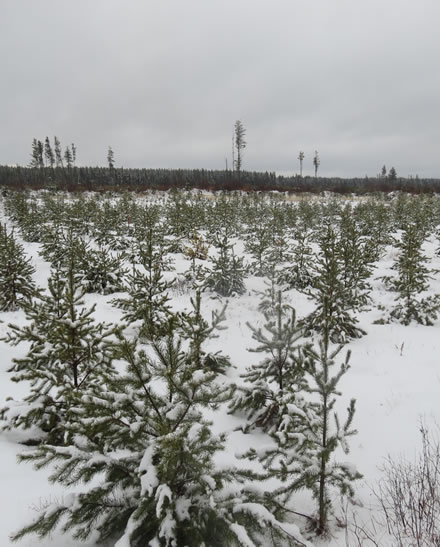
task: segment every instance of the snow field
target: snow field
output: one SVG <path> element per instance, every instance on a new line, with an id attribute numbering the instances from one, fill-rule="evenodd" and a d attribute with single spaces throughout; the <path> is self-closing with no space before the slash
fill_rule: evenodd
<path id="1" fill-rule="evenodd" d="M 342 395 L 336 404 L 342 418 L 351 398 L 357 399 L 354 426 L 359 433 L 350 440 L 350 455 L 338 454 L 338 458 L 356 466 L 364 477 L 355 487 L 358 506 L 347 508 L 348 514 L 357 511 L 357 522 L 367 523 L 378 517 L 371 489 L 381 477 L 380 466 L 388 455 L 395 457 L 403 455 L 412 460 L 420 445 L 419 424 L 422 419 L 434 430 L 440 414 L 440 365 L 440 319 L 432 326 L 391 324 L 381 325 L 372 323 L 382 315 L 375 306 L 379 303 L 388 306 L 392 304 L 395 295 L 386 290 L 378 278 L 389 273 L 395 250 L 388 246 L 386 254 L 377 265 L 372 276 L 372 305 L 370 310 L 358 314 L 359 326 L 367 332 L 366 336 L 349 342 L 339 356 L 338 363 L 342 360 L 347 350 L 351 350 L 350 370 L 343 376 L 339 385 Z M 19 443 L 23 433 L 0 433 L 0 467 L 2 475 L 0 498 L 0 547 L 10 545 L 9 534 L 32 519 L 39 504 L 68 493 L 60 487 L 47 482 L 48 470 L 35 472 L 29 464 L 16 464 L 16 454 L 28 449 Z M 263 359 L 263 354 L 248 352 L 256 344 L 246 323 L 262 325 L 264 317 L 258 310 L 259 297 L 255 292 L 265 290 L 263 278 L 251 276 L 245 279 L 246 293 L 240 296 L 220 300 L 208 292 L 203 295 L 203 313 L 207 319 L 227 301 L 225 329 L 217 332 L 218 337 L 209 342 L 208 349 L 214 351 L 220 350 L 231 358 L 233 366 L 223 380 L 226 384 L 240 381 L 240 375 L 250 365 Z M 228 432 L 226 451 L 216 456 L 218 465 L 246 465 L 235 457 L 249 448 L 263 446 L 268 442 L 268 436 L 257 432 L 246 434 L 236 430 L 243 423 L 239 416 L 230 416 L 224 404 L 218 411 L 207 411 L 214 433 Z M 26 384 L 13 384 L 7 371 L 13 358 L 26 355 L 25 343 L 13 348 L 0 340 L 0 408 L 9 395 L 18 400 L 26 394 Z M 122 313 L 109 303 L 116 295 L 87 294 L 85 300 L 86 307 L 96 302 L 95 320 L 119 323 Z M 85 544 L 55 532 L 51 538 L 39 542 L 30 535 L 19 544 L 25 547 L 38 546 L 93 547 L 93 539 Z M 38 286 L 46 287 L 50 266 L 38 254 L 39 244 L 22 242 L 37 271 L 34 278 Z M 287 292 L 289 302 L 296 310 L 298 319 L 312 312 L 313 304 L 301 293 L 292 289 Z M 316 507 L 307 492 L 300 492 L 295 499 L 294 510 L 311 515 Z M 1 313 L 0 336 L 5 334 L 8 323 L 23 324 L 25 320 L 23 311 Z M 342 546 L 346 544 L 345 530 L 334 527 L 331 538 L 313 542 L 317 545 Z M 440 270 L 440 258 L 435 254 L 436 240 L 432 236 L 425 244 L 425 252 L 431 260 L 429 267 Z M 182 310 L 188 307 L 190 294 L 175 292 L 173 296 L 173 309 Z M 189 266 L 189 260 L 180 253 L 173 256 L 175 272 L 184 272 Z M 440 274 L 435 273 L 429 292 L 440 293 Z M 377 532 L 381 546 L 393 545 L 380 527 Z M 336 496 L 334 506 L 342 519 L 346 505 Z M 244 251 L 240 242 L 236 244 L 236 253 Z M 301 526 L 305 523 L 299 518 L 294 521 Z"/>

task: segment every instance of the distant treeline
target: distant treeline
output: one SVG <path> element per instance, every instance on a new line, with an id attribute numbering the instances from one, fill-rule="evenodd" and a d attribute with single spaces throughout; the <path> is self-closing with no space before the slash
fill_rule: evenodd
<path id="1" fill-rule="evenodd" d="M 273 190 L 300 193 L 304 192 L 319 193 L 325 191 L 362 194 L 373 192 L 381 192 L 402 191 L 412 193 L 423 193 L 440 192 L 440 179 L 400 178 L 381 177 L 347 178 L 306 177 L 294 176 L 290 177 L 278 176 L 272 172 L 254 172 L 242 171 L 239 178 L 235 171 L 227 170 L 181 169 L 139 169 L 96 167 L 34 167 L 0 166 L 0 186 L 19 189 L 38 189 L 45 188 L 72 191 L 98 191 L 121 190 L 142 191 L 147 189 L 166 190 L 174 188 L 218 191 L 222 190 L 267 191 Z"/>

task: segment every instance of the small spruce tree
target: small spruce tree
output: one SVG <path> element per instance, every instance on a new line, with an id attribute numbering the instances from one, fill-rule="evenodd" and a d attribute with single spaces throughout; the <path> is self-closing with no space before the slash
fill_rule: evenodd
<path id="1" fill-rule="evenodd" d="M 399 252 L 392 268 L 398 272 L 397 278 L 387 277 L 383 278 L 386 284 L 392 289 L 398 292 L 396 299 L 396 304 L 390 311 L 388 320 L 396 320 L 405 325 L 409 325 L 412 321 L 431 326 L 437 318 L 440 307 L 440 295 L 431 295 L 423 298 L 419 296 L 429 288 L 430 270 L 426 265 L 427 257 L 423 254 L 422 247 L 424 239 L 424 232 L 415 224 L 408 224 L 404 227 L 401 240 L 395 240 L 395 245 Z"/>
<path id="2" fill-rule="evenodd" d="M 256 348 L 249 351 L 266 353 L 268 357 L 261 362 L 248 367 L 247 372 L 241 376 L 244 380 L 244 385 L 237 387 L 230 405 L 230 412 L 234 413 L 238 411 L 244 412 L 247 419 L 245 431 L 258 427 L 269 433 L 278 431 L 286 410 L 286 406 L 304 389 L 304 373 L 301 344 L 297 344 L 303 334 L 303 330 L 296 322 L 295 310 L 283 301 L 281 291 L 277 291 L 275 306 L 266 309 L 264 315 L 266 322 L 263 327 L 257 328 L 248 323 L 252 336 L 259 344 Z"/>
<path id="3" fill-rule="evenodd" d="M 312 281 L 313 250 L 310 244 L 310 235 L 305 225 L 302 223 L 295 230 L 294 234 L 295 242 L 293 245 L 291 264 L 282 269 L 279 275 L 279 282 L 286 283 L 291 287 L 301 291 L 310 288 Z"/>
<path id="4" fill-rule="evenodd" d="M 342 270 L 342 280 L 347 308 L 354 310 L 362 310 L 371 300 L 369 294 L 371 290 L 368 280 L 372 272 L 372 258 L 369 240 L 363 235 L 355 220 L 351 206 L 347 205 L 342 212 L 339 224 L 339 233 L 338 250 L 341 262 Z"/>
<path id="5" fill-rule="evenodd" d="M 361 337 L 365 332 L 357 326 L 358 321 L 353 312 L 354 305 L 351 300 L 355 293 L 347 293 L 344 283 L 345 268 L 341 258 L 338 237 L 334 228 L 329 223 L 324 229 L 319 239 L 320 248 L 319 253 L 312 271 L 313 275 L 312 288 L 307 292 L 316 305 L 315 310 L 303 320 L 307 331 L 328 332 L 331 340 L 335 342 L 344 342 L 348 339 Z"/>
<path id="6" fill-rule="evenodd" d="M 83 272 L 84 282 L 87 292 L 105 294 L 109 294 L 123 290 L 124 280 L 126 270 L 123 266 L 124 253 L 114 254 L 104 247 L 94 250 L 87 250 L 83 257 L 81 268 Z"/>
<path id="7" fill-rule="evenodd" d="M 6 225 L 0 226 L 0 311 L 14 311 L 25 306 L 29 302 L 36 291 L 36 287 L 32 277 L 35 271 L 30 258 L 26 258 L 23 247 L 18 242 L 14 236 L 13 232 L 8 232 Z"/>
<path id="8" fill-rule="evenodd" d="M 351 399 L 348 407 L 346 420 L 342 425 L 334 409 L 337 398 L 341 393 L 338 388 L 339 381 L 349 368 L 350 352 L 347 352 L 346 358 L 336 373 L 332 375 L 332 368 L 335 364 L 335 359 L 342 349 L 342 344 L 330 351 L 329 342 L 329 333 L 325 331 L 319 346 L 319 351 L 310 346 L 306 350 L 308 374 L 311 380 L 309 387 L 310 393 L 318 395 L 318 400 L 311 403 L 313 419 L 309 424 L 307 454 L 308 458 L 302 459 L 303 467 L 300 474 L 303 485 L 310 488 L 318 504 L 317 533 L 322 535 L 328 531 L 328 521 L 331 508 L 331 500 L 330 487 L 335 488 L 343 495 L 354 496 L 353 482 L 362 477 L 353 464 L 334 461 L 334 453 L 340 447 L 344 453 L 349 453 L 348 437 L 355 435 L 357 431 L 352 426 L 355 410 L 355 400 Z M 334 419 L 334 427 L 331 424 L 332 415 Z"/>
<path id="9" fill-rule="evenodd" d="M 245 250 L 252 255 L 253 261 L 251 264 L 251 270 L 254 275 L 263 276 L 267 273 L 267 265 L 265 262 L 265 255 L 270 246 L 271 239 L 270 235 L 270 231 L 267 223 L 259 219 L 259 222 L 252 223 L 249 227 L 248 231 L 245 234 Z"/>
<path id="10" fill-rule="evenodd" d="M 215 311 L 212 312 L 211 325 L 203 316 L 201 310 L 201 291 L 197 289 L 195 297 L 190 299 L 192 310 L 189 312 L 182 312 L 179 314 L 178 329 L 182 336 L 189 344 L 188 354 L 191 358 L 193 367 L 198 370 L 207 368 L 218 373 L 224 373 L 226 368 L 230 366 L 230 360 L 218 352 L 215 353 L 207 352 L 203 349 L 205 342 L 216 337 L 215 331 L 224 329 L 222 323 L 225 319 L 226 304 L 219 312 Z"/>
<path id="11" fill-rule="evenodd" d="M 362 477 L 352 464 L 335 461 L 335 453 L 339 448 L 345 453 L 349 452 L 348 438 L 356 433 L 352 426 L 355 410 L 355 400 L 350 401 L 346 420 L 342 425 L 334 409 L 337 396 L 341 395 L 337 387 L 339 381 L 349 368 L 348 362 L 349 354 L 337 373 L 332 375 L 332 370 L 336 357 L 343 347 L 341 345 L 330 351 L 325 333 L 317 351 L 310 344 L 303 347 L 304 368 L 307 372 L 302 382 L 302 392 L 293 396 L 292 392 L 286 393 L 286 403 L 282 418 L 277 429 L 270 432 L 274 443 L 256 451 L 254 448 L 244 454 L 245 459 L 258 460 L 263 466 L 264 472 L 248 472 L 243 474 L 258 480 L 277 479 L 283 484 L 268 493 L 268 499 L 272 500 L 274 507 L 284 507 L 296 492 L 305 488 L 311 491 L 317 503 L 317 516 L 308 518 L 312 521 L 316 534 L 321 535 L 328 533 L 328 522 L 332 508 L 331 499 L 333 489 L 338 490 L 340 494 L 354 496 L 353 482 Z"/>
<path id="12" fill-rule="evenodd" d="M 40 254 L 43 258 L 51 264 L 53 268 L 67 270 L 73 265 L 76 273 L 81 273 L 84 269 L 86 257 L 90 251 L 90 245 L 70 227 L 66 229 L 63 223 L 57 222 L 46 229 L 43 238 Z"/>
<path id="13" fill-rule="evenodd" d="M 244 276 L 245 272 L 243 262 L 243 258 L 238 257 L 234 254 L 233 245 L 226 235 L 215 237 L 214 243 L 218 250 L 218 255 L 212 259 L 212 268 L 206 276 L 206 286 L 221 296 L 228 297 L 245 293 Z"/>
<path id="14" fill-rule="evenodd" d="M 78 395 L 94 384 L 100 386 L 107 373 L 112 374 L 111 353 L 111 337 L 116 333 L 115 328 L 103 323 L 96 323 L 92 316 L 96 307 L 85 308 L 83 300 L 84 290 L 71 268 L 67 273 L 67 280 L 64 272 L 53 270 L 48 282 L 48 294 L 41 294 L 24 308 L 26 317 L 30 323 L 22 327 L 11 324 L 6 341 L 13 345 L 25 342 L 30 343 L 30 348 L 24 357 L 13 359 L 13 364 L 9 371 L 12 375 L 12 381 L 17 382 L 27 381 L 31 383 L 30 392 L 21 402 L 10 399 L 2 410 L 5 429 L 28 429 L 36 425 L 42 432 L 40 436 L 50 443 L 61 444 L 66 442 L 65 434 L 68 422 L 75 419 L 74 408 Z"/>
<path id="15" fill-rule="evenodd" d="M 128 297 L 114 299 L 113 304 L 124 311 L 123 319 L 130 323 L 141 321 L 139 333 L 142 339 L 150 340 L 166 335 L 171 327 L 176 320 L 176 316 L 172 313 L 169 303 L 171 299 L 169 291 L 175 282 L 165 280 L 161 266 L 163 254 L 154 247 L 152 236 L 143 244 L 139 245 L 137 255 L 140 268 L 133 264 L 133 272 L 127 275 L 128 289 L 127 287 Z"/>

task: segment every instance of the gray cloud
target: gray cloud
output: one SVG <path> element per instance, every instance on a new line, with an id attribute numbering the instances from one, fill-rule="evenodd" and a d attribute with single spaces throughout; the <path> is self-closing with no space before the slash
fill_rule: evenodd
<path id="1" fill-rule="evenodd" d="M 72 2 L 65 0 L 3 0 L 0 24 L 1 71 L 0 102 L 0 163 L 27 164 L 32 138 L 57 135 L 65 145 L 75 141 L 81 164 L 105 164 L 107 145 L 114 147 L 117 166 L 224 168 L 225 157 L 231 162 L 231 138 L 234 121 L 241 118 L 248 132 L 244 168 L 292 173 L 298 170 L 298 151 L 306 151 L 305 169 L 311 172 L 314 149 L 321 154 L 321 174 L 330 176 L 375 175 L 384 163 L 403 175 L 440 176 L 437 148 L 440 123 L 440 74 L 436 67 L 440 41 L 436 27 L 440 14 L 438 0 L 371 0 L 362 3 L 351 0 L 188 0 L 79 0 Z"/>

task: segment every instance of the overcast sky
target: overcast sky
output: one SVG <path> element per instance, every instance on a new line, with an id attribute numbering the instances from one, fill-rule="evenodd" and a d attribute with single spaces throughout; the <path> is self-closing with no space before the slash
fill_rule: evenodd
<path id="1" fill-rule="evenodd" d="M 311 174 L 314 150 L 319 151 L 322 176 L 375 176 L 384 164 L 395 167 L 399 175 L 440 176 L 440 0 L 0 0 L 0 164 L 29 164 L 32 139 L 58 136 L 63 146 L 74 142 L 78 150 L 78 165 L 105 165 L 108 145 L 114 148 L 116 166 L 224 169 L 226 157 L 230 167 L 232 130 L 235 120 L 241 119 L 247 131 L 243 168 L 251 170 L 267 170 L 285 174 L 299 172 L 298 152 L 305 151 L 304 172 Z"/>

